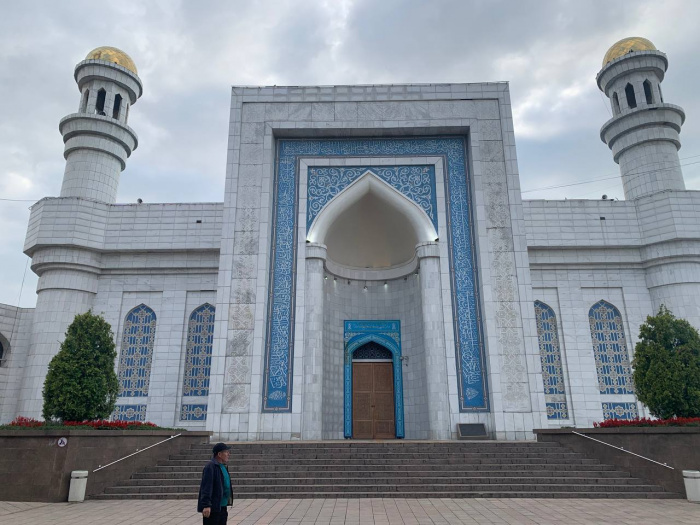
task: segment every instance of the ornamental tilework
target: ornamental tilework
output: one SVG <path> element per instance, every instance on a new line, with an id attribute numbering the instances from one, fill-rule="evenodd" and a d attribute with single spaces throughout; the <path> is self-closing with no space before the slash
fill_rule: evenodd
<path id="1" fill-rule="evenodd" d="M 156 316 L 153 310 L 142 303 L 128 313 L 125 320 L 118 371 L 119 387 L 119 397 L 146 397 L 148 393 L 156 327 Z"/>
<path id="2" fill-rule="evenodd" d="M 422 209 L 431 220 L 437 232 L 438 228 L 435 181 L 435 169 L 433 165 L 427 166 L 413 165 L 409 166 L 372 167 L 310 167 L 308 171 L 307 210 L 307 232 L 311 227 L 313 221 L 325 205 L 353 182 L 369 171 L 413 201 Z"/>
<path id="3" fill-rule="evenodd" d="M 207 409 L 207 404 L 182 404 L 180 412 L 180 421 L 206 421 Z"/>
<path id="4" fill-rule="evenodd" d="M 614 419 L 629 420 L 638 418 L 637 404 L 633 402 L 608 402 L 602 403 L 603 417 L 605 420 L 610 419 Z"/>
<path id="5" fill-rule="evenodd" d="M 274 186 L 274 199 L 272 224 L 270 292 L 272 297 L 268 304 L 263 391 L 263 412 L 291 411 L 292 390 L 291 386 L 293 355 L 297 235 L 297 212 L 299 177 L 297 160 L 302 157 L 367 157 L 442 156 L 446 167 L 445 187 L 450 258 L 451 289 L 453 309 L 460 407 L 460 411 L 488 411 L 489 405 L 484 353 L 482 348 L 477 290 L 477 271 L 475 263 L 475 245 L 472 231 L 470 184 L 467 168 L 465 139 L 461 137 L 434 138 L 317 140 L 279 140 L 278 144 Z"/>
<path id="6" fill-rule="evenodd" d="M 568 408 L 566 402 L 546 402 L 546 411 L 548 419 L 557 420 L 564 420 L 569 419 Z"/>
<path id="7" fill-rule="evenodd" d="M 214 333 L 215 307 L 207 302 L 193 311 L 189 319 L 185 363 L 183 391 L 183 396 L 208 396 L 209 390 L 211 359 Z"/>
<path id="8" fill-rule="evenodd" d="M 146 416 L 147 405 L 117 405 L 112 415 L 112 420 L 125 421 L 132 421 L 145 422 Z"/>
<path id="9" fill-rule="evenodd" d="M 568 419 L 568 414 L 562 364 L 560 344 L 558 334 L 556 315 L 551 307 L 540 301 L 535 301 L 536 322 L 546 405 L 548 419 Z"/>
<path id="10" fill-rule="evenodd" d="M 371 342 L 366 343 L 354 352 L 352 358 L 354 360 L 392 360 L 392 353 L 380 344 L 371 341 Z"/>
<path id="11" fill-rule="evenodd" d="M 605 394 L 634 394 L 630 369 L 629 358 L 621 315 L 618 309 L 608 302 L 601 300 L 591 307 L 589 314 L 589 320 L 600 393 Z"/>
<path id="12" fill-rule="evenodd" d="M 354 354 L 370 343 L 380 347 L 391 354 L 394 376 L 394 398 L 396 434 L 396 438 L 404 438 L 405 432 L 403 398 L 401 338 L 401 328 L 399 320 L 376 321 L 365 320 L 351 321 L 345 320 L 344 326 L 344 438 L 352 438 L 352 363 Z"/>

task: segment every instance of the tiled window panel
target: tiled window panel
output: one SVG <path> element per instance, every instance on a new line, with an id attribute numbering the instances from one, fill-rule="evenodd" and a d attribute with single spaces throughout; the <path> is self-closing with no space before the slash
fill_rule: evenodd
<path id="1" fill-rule="evenodd" d="M 212 350 L 214 333 L 215 307 L 207 302 L 193 311 L 189 318 L 185 361 L 183 395 L 188 396 L 207 396 L 209 392 Z"/>
<path id="2" fill-rule="evenodd" d="M 602 404 L 603 416 L 605 420 L 610 419 L 617 419 L 626 420 L 635 419 L 639 417 L 638 415 L 637 404 L 633 402 L 607 402 Z"/>
<path id="3" fill-rule="evenodd" d="M 124 397 L 146 397 L 148 393 L 156 328 L 156 316 L 153 310 L 146 305 L 141 304 L 129 312 L 125 319 L 121 349 L 118 371 L 119 387 L 119 396 Z"/>
<path id="4" fill-rule="evenodd" d="M 560 344 L 558 333 L 556 315 L 551 307 L 540 301 L 535 301 L 535 309 L 537 330 L 546 405 L 548 419 L 568 419 L 568 413 L 562 363 Z"/>
<path id="5" fill-rule="evenodd" d="M 180 421 L 206 421 L 207 409 L 207 404 L 182 404 L 180 412 Z"/>
<path id="6" fill-rule="evenodd" d="M 618 309 L 608 302 L 601 300 L 591 307 L 589 314 L 589 320 L 600 393 L 608 395 L 623 394 L 633 394 L 634 390 L 631 377 L 629 357 L 621 315 Z"/>
<path id="7" fill-rule="evenodd" d="M 143 404 L 141 405 L 117 405 L 112 415 L 112 420 L 125 421 L 132 421 L 145 422 L 146 416 L 147 405 Z"/>

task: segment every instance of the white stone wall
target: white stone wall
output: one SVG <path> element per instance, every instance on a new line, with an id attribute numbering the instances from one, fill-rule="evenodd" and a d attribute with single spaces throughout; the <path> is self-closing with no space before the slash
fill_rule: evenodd
<path id="1" fill-rule="evenodd" d="M 14 307 L 0 304 L 0 336 L 5 350 L 2 363 L 0 367 L 0 424 L 6 424 L 18 416 L 17 405 L 21 383 L 23 369 L 25 365 L 34 316 L 34 310 Z"/>

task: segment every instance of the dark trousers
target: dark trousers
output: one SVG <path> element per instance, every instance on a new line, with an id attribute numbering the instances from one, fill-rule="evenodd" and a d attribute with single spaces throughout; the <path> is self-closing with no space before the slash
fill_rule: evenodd
<path id="1" fill-rule="evenodd" d="M 226 525 L 228 515 L 227 511 L 227 507 L 221 507 L 219 512 L 211 512 L 209 518 L 203 518 L 203 525 Z"/>

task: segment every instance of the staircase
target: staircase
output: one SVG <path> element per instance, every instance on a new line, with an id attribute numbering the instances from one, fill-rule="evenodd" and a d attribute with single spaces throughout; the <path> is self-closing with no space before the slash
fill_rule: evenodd
<path id="1" fill-rule="evenodd" d="M 426 498 L 512 498 L 680 498 L 678 494 L 671 493 L 593 459 L 588 459 L 556 444 L 532 442 L 442 442 L 398 441 L 376 442 L 353 441 L 234 443 L 229 462 L 234 498 Z M 107 490 L 95 499 L 197 499 L 202 468 L 211 455 L 211 445 L 195 445 L 185 454 L 172 456 L 169 460 L 136 474 L 129 480 Z"/>

